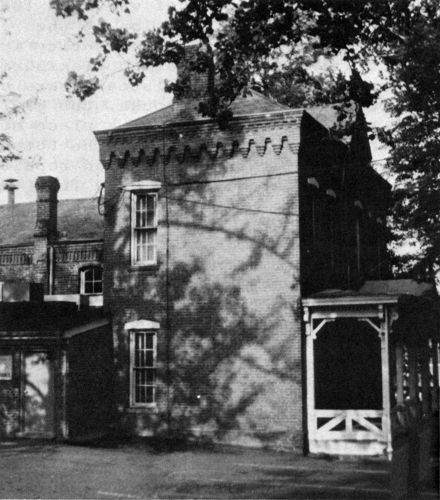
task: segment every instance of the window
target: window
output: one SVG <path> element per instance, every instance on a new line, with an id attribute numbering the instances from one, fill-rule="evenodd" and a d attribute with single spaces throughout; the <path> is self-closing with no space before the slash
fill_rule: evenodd
<path id="1" fill-rule="evenodd" d="M 132 195 L 132 263 L 135 265 L 142 265 L 155 264 L 157 261 L 157 202 L 158 196 L 157 192 L 134 192 Z"/>
<path id="2" fill-rule="evenodd" d="M 148 331 L 144 330 L 132 330 L 130 333 L 130 342 L 131 388 L 130 392 L 131 406 L 147 406 L 155 403 L 156 367 L 156 331 L 152 330 Z"/>
<path id="3" fill-rule="evenodd" d="M 102 268 L 99 266 L 93 266 L 86 268 L 81 271 L 81 283 L 80 292 L 85 295 L 92 294 L 102 294 Z"/>

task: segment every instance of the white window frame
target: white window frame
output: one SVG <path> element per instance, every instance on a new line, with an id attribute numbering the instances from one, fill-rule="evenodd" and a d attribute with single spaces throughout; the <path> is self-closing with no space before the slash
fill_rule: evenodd
<path id="1" fill-rule="evenodd" d="M 85 267 L 80 270 L 80 294 L 83 295 L 102 295 L 103 291 L 103 271 L 102 266 L 96 265 L 92 265 Z M 86 292 L 86 282 L 85 275 L 87 271 L 93 270 L 98 268 L 101 272 L 101 292 Z M 100 281 L 98 280 L 93 280 L 93 283 Z"/>
<path id="2" fill-rule="evenodd" d="M 157 366 L 157 338 L 160 324 L 155 322 L 146 320 L 140 320 L 126 324 L 124 329 L 128 332 L 129 338 L 130 360 L 129 368 L 130 374 L 129 378 L 130 382 L 130 408 L 156 408 L 156 398 L 157 378 L 156 374 Z M 153 366 L 144 366 L 143 369 L 150 369 L 154 370 L 153 383 L 144 385 L 152 387 L 152 401 L 136 401 L 136 378 L 135 374 L 137 366 L 135 366 L 136 356 L 136 346 L 135 344 L 136 334 L 152 335 L 153 342 L 151 350 L 153 354 L 152 358 L 153 362 Z"/>
<path id="3" fill-rule="evenodd" d="M 131 265 L 138 267 L 153 265 L 157 264 L 158 231 L 158 212 L 159 208 L 158 203 L 158 188 L 154 189 L 136 189 L 130 190 L 131 194 Z M 143 195 L 147 201 L 148 195 L 154 198 L 154 217 L 153 224 L 149 226 L 147 225 L 147 218 L 145 215 L 145 225 L 143 226 L 136 227 L 137 217 L 137 199 Z M 147 256 L 144 260 L 139 260 L 137 253 L 138 249 L 137 238 L 141 231 L 145 231 L 146 234 L 150 233 L 155 235 L 154 236 L 153 257 L 149 260 Z"/>

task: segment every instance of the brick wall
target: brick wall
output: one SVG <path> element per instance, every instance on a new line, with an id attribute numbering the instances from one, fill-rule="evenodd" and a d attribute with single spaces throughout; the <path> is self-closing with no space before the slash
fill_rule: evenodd
<path id="1" fill-rule="evenodd" d="M 80 276 L 81 270 L 88 266 L 95 265 L 102 265 L 102 241 L 94 241 L 86 242 L 66 242 L 60 243 L 54 247 L 54 281 L 53 294 L 73 294 L 80 293 Z"/>
<path id="2" fill-rule="evenodd" d="M 25 280 L 30 281 L 32 273 L 33 251 L 33 246 L 17 246 L 15 247 L 4 247 L 0 249 L 0 281 L 11 280 Z"/>
<path id="3" fill-rule="evenodd" d="M 54 245 L 54 279 L 53 294 L 80 294 L 80 276 L 81 270 L 88 266 L 97 265 L 102 265 L 102 241 L 61 242 Z M 45 238 L 40 242 L 40 238 L 36 238 L 37 247 L 40 251 L 35 253 L 35 246 L 0 247 L 0 281 L 13 280 L 33 281 L 44 284 L 46 293 L 48 293 L 49 267 L 48 249 Z M 39 261 L 37 266 L 33 265 L 39 255 Z"/>
<path id="4" fill-rule="evenodd" d="M 299 115 L 237 121 L 229 132 L 221 132 L 213 125 L 152 132 L 150 137 L 117 136 L 101 146 L 101 155 L 108 160 L 115 153 L 106 175 L 105 256 L 105 307 L 113 314 L 113 331 L 118 375 L 117 397 L 124 424 L 134 432 L 166 430 L 167 404 L 171 404 L 171 428 L 209 432 L 224 441 L 302 449 L 302 432 L 301 324 L 299 310 L 299 266 L 297 156 L 299 141 Z M 130 193 L 119 188 L 137 181 L 149 179 L 163 181 L 164 167 L 169 182 L 212 181 L 238 177 L 257 177 L 251 180 L 170 186 L 168 190 L 169 234 L 166 229 L 165 189 L 160 190 L 159 263 L 157 267 L 140 271 L 132 268 L 130 258 Z M 142 318 L 159 321 L 162 327 L 158 335 L 158 411 L 128 412 L 128 339 L 123 327 L 126 322 Z M 167 238 L 169 250 L 169 287 L 166 286 L 166 256 Z M 165 311 L 168 294 L 171 324 L 167 330 Z M 165 164 L 160 160 L 162 143 L 166 143 Z M 143 144 L 150 146 L 135 160 Z M 167 391 L 168 368 L 172 390 Z M 227 206 L 246 208 L 250 211 L 232 209 Z"/>

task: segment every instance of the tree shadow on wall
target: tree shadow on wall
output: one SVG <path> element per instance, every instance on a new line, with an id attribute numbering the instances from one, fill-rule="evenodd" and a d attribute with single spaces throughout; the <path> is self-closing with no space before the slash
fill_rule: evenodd
<path id="1" fill-rule="evenodd" d="M 166 307 L 162 312 L 162 325 L 168 325 L 161 343 L 158 347 L 158 360 L 157 375 L 159 411 L 153 424 L 157 435 L 165 435 L 169 438 L 204 436 L 219 438 L 238 425 L 238 419 L 254 401 L 261 390 L 260 383 L 251 380 L 240 384 L 237 363 L 244 347 L 258 340 L 258 330 L 255 317 L 249 312 L 237 286 L 206 282 L 202 266 L 197 261 L 190 264 L 179 262 L 171 268 L 167 279 L 165 271 L 160 272 L 158 278 L 158 300 L 162 306 L 168 304 L 168 322 Z"/>
<path id="2" fill-rule="evenodd" d="M 219 439 L 230 431 L 247 428 L 263 433 L 272 428 L 271 415 L 280 413 L 278 421 L 283 420 L 284 433 L 288 427 L 283 397 L 296 396 L 291 386 L 300 382 L 299 354 L 293 355 L 291 337 L 284 326 L 287 319 L 298 314 L 296 298 L 298 294 L 299 272 L 296 255 L 298 246 L 297 203 L 294 190 L 285 190 L 286 178 L 273 176 L 286 170 L 286 162 L 292 160 L 286 139 L 277 136 L 273 146 L 268 138 L 262 145 L 246 139 L 243 130 L 232 131 L 215 140 L 206 132 L 208 146 L 196 147 L 204 137 L 183 136 L 183 140 L 194 145 L 190 149 L 168 148 L 168 143 L 180 142 L 179 136 L 169 138 L 166 129 L 153 157 L 143 154 L 135 161 L 126 161 L 111 166 L 109 187 L 106 191 L 106 230 L 111 236 L 112 250 L 107 259 L 116 263 L 105 270 L 105 296 L 111 297 L 117 338 L 116 369 L 119 375 L 118 400 L 122 412 L 128 405 L 128 382 L 129 352 L 125 323 L 138 319 L 151 319 L 159 322 L 157 364 L 157 412 L 131 412 L 126 418 L 140 428 L 153 428 L 157 434 L 208 434 Z M 126 230 L 130 222 L 130 201 L 119 189 L 141 179 L 159 180 L 164 185 L 159 193 L 158 267 L 139 270 L 130 267 L 131 232 Z M 288 396 L 279 396 L 276 408 L 272 408 L 274 391 L 290 384 Z M 272 165 L 281 152 L 288 155 L 278 170 Z M 266 397 L 265 414 L 261 419 L 260 408 L 263 393 Z M 270 168 L 258 159 L 267 153 Z M 278 276 L 283 283 L 278 287 L 273 285 Z M 170 255 L 168 278 L 165 270 Z"/>

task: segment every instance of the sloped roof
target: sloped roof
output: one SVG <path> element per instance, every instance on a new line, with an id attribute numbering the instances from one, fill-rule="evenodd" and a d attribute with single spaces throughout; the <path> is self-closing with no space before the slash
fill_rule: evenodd
<path id="1" fill-rule="evenodd" d="M 388 280 L 382 280 L 366 281 L 359 291 L 360 293 L 369 294 L 394 295 L 404 295 L 421 296 L 427 294 L 435 293 L 435 288 L 433 284 L 425 282 L 418 282 L 412 279 L 392 279 Z"/>
<path id="2" fill-rule="evenodd" d="M 99 215 L 97 208 L 97 198 L 81 199 L 58 200 L 58 230 L 60 234 L 60 239 L 76 240 L 91 239 L 99 239 L 103 238 L 103 217 Z M 12 206 L 4 205 L 0 205 L 0 245 L 21 245 L 32 244 L 36 218 L 36 203 L 20 203 Z"/>
<path id="3" fill-rule="evenodd" d="M 325 106 L 315 106 L 307 107 L 306 110 L 313 118 L 329 129 L 333 128 L 337 123 L 338 113 L 334 106 L 329 105 Z"/>
<path id="4" fill-rule="evenodd" d="M 36 334 L 44 332 L 46 336 L 53 336 L 55 339 L 57 330 L 63 330 L 88 323 L 104 317 L 102 310 L 98 308 L 88 309 L 79 311 L 75 303 L 64 302 L 18 302 L 14 303 L 0 303 L 0 337 L 7 333 L 16 332 L 33 332 Z"/>
<path id="5" fill-rule="evenodd" d="M 207 118 L 198 113 L 199 99 L 184 99 L 182 100 L 175 100 L 172 104 L 168 106 L 121 125 L 115 128 L 117 130 L 143 127 L 164 125 L 170 123 L 181 123 L 191 121 L 197 121 L 206 120 Z M 246 97 L 238 96 L 232 104 L 230 109 L 235 117 L 259 113 L 287 111 L 292 110 L 289 107 L 276 102 L 256 91 L 252 91 L 252 94 Z"/>
<path id="6" fill-rule="evenodd" d="M 434 285 L 427 282 L 418 282 L 412 279 L 391 279 L 387 280 L 369 280 L 364 283 L 359 290 L 353 290 L 329 289 L 318 292 L 312 295 L 311 298 L 337 298 L 381 295 L 398 296 L 402 295 L 421 296 L 428 294 L 436 293 Z"/>

